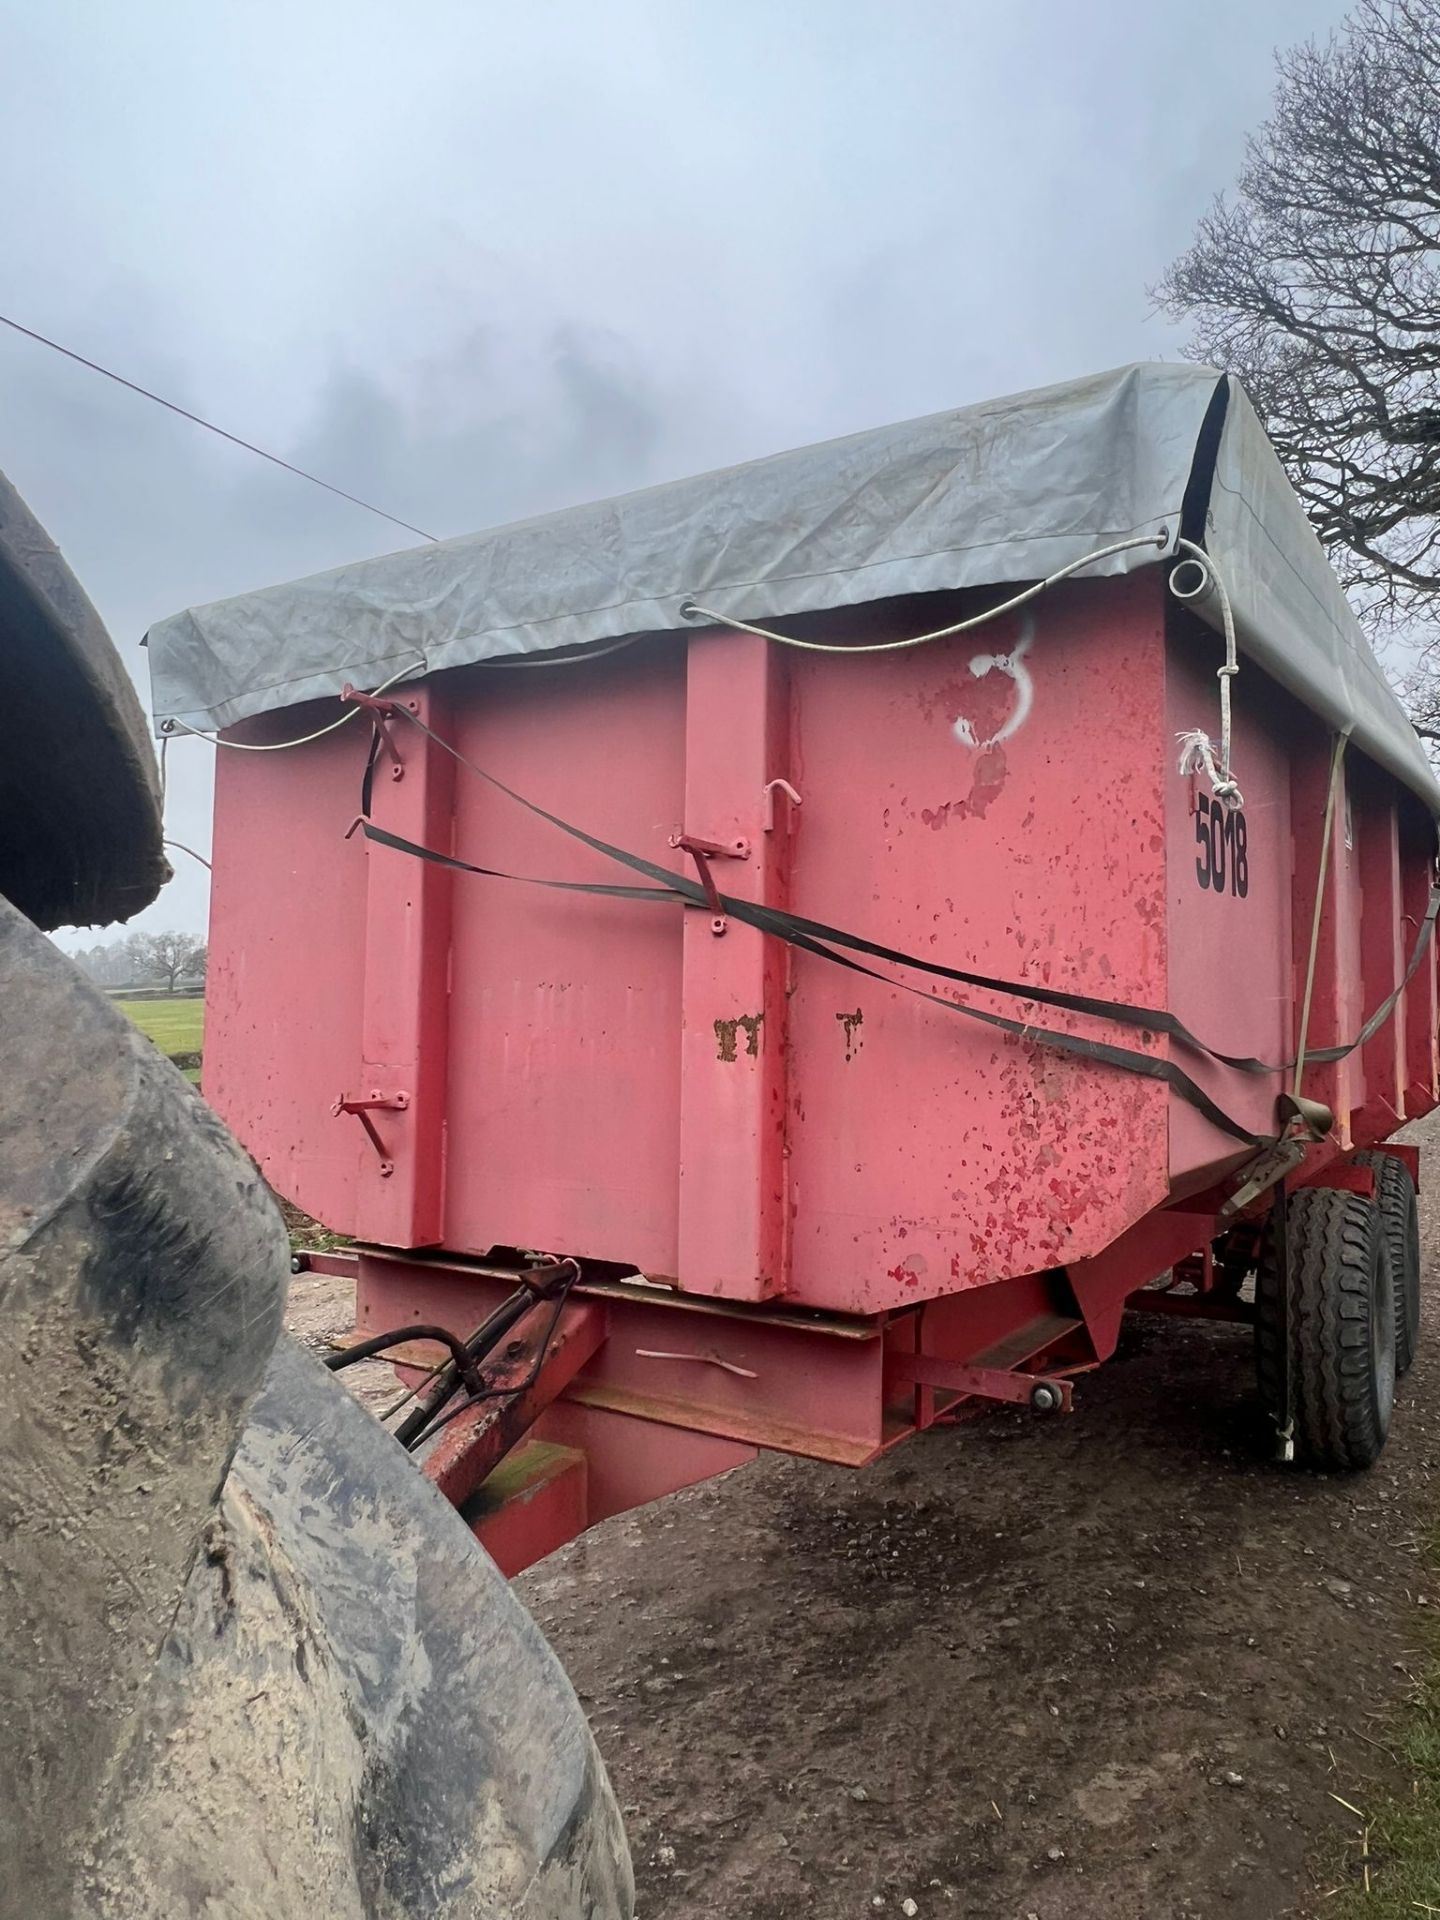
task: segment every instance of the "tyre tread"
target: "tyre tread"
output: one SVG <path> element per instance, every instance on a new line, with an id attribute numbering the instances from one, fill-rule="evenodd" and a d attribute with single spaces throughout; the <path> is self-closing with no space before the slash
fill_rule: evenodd
<path id="1" fill-rule="evenodd" d="M 1287 1206 L 1292 1279 L 1290 1346 L 1296 1453 L 1308 1465 L 1351 1470 L 1372 1464 L 1384 1444 L 1386 1425 L 1375 1397 L 1371 1345 L 1371 1293 L 1377 1283 L 1389 1285 L 1389 1258 L 1378 1206 L 1367 1197 L 1338 1189 L 1314 1187 L 1293 1192 Z M 1273 1415 L 1284 1417 L 1280 1405 L 1283 1327 L 1278 1276 L 1268 1234 L 1257 1277 L 1256 1358 L 1262 1396 Z"/>
<path id="2" fill-rule="evenodd" d="M 1378 1149 L 1366 1149 L 1353 1155 L 1354 1164 L 1370 1169 L 1374 1173 L 1376 1197 L 1388 1246 L 1395 1297 L 1397 1375 L 1406 1374 L 1413 1362 L 1418 1344 L 1420 1293 L 1417 1200 L 1415 1184 L 1408 1167 L 1397 1155 Z"/>

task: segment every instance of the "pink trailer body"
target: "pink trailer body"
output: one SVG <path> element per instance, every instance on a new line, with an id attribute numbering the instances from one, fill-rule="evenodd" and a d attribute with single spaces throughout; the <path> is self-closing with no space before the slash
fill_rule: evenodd
<path id="1" fill-rule="evenodd" d="M 537 1249 L 574 1278 L 573 1293 L 543 1294 L 506 1351 L 507 1385 L 457 1415 L 426 1466 L 511 1568 L 583 1525 L 772 1447 L 854 1464 L 978 1399 L 1068 1406 L 1072 1376 L 1113 1353 L 1126 1303 L 1167 1270 L 1194 1286 L 1137 1304 L 1246 1317 L 1239 1286 L 1278 1182 L 1377 1191 L 1372 1148 L 1437 1100 L 1434 776 L 1378 672 L 1242 394 L 1202 369 L 1133 370 L 744 469 L 177 617 L 162 648 L 190 711 L 254 745 L 307 739 L 293 751 L 218 755 L 205 1091 L 280 1192 L 348 1236 L 362 1332 L 440 1325 L 464 1338 L 507 1298 Z M 1231 764 L 1244 801 L 1226 805 L 1207 771 L 1181 772 L 1177 736 L 1215 733 L 1224 623 L 1171 592 L 1177 519 L 1226 552 L 1245 645 L 1232 686 Z M 666 582 L 732 568 L 735 599 L 754 555 L 784 641 L 696 612 Z M 331 711 L 265 690 L 336 691 L 335 662 L 362 658 L 387 686 L 410 659 L 387 620 L 424 641 L 423 670 L 320 738 Z M 973 589 L 1031 577 L 1062 536 L 1071 577 L 973 630 L 932 637 L 987 605 Z M 963 570 L 997 515 L 975 477 L 1009 474 L 999 434 L 1021 473 L 1006 514 L 1033 514 L 1033 537 Z M 1309 1054 L 1363 1042 L 1307 1071 L 1303 1091 L 1330 1111 L 1303 1142 L 1285 1112 L 1310 976 Z M 766 513 L 797 496 L 815 552 Z M 1068 458 L 1081 510 L 1042 492 Z M 1139 527 L 1116 545 L 1075 528 Z M 900 567 L 906 593 L 871 592 Z"/>
<path id="2" fill-rule="evenodd" d="M 1101 1255 L 1147 1214 L 1215 1180 L 1252 1153 L 1160 1083 L 1013 1038 L 733 922 L 718 936 L 708 912 L 462 876 L 344 833 L 354 816 L 368 738 L 358 725 L 298 754 L 220 756 L 205 1090 L 281 1190 L 331 1227 L 380 1244 L 477 1254 L 540 1246 L 638 1271 L 689 1293 L 871 1314 Z M 435 732 L 488 772 L 588 831 L 683 873 L 675 835 L 746 843 L 746 856 L 713 863 L 724 889 L 971 971 L 1172 1012 L 1212 1047 L 1279 1063 L 1293 1055 L 1330 756 L 1325 731 L 1253 669 L 1238 681 L 1234 756 L 1246 798 L 1229 834 L 1211 835 L 1207 783 L 1176 774 L 1174 735 L 1210 718 L 1218 648 L 1204 628 L 1167 609 L 1161 576 L 1063 588 L 984 636 L 856 659 L 788 654 L 749 635 L 707 631 L 549 673 L 463 668 L 408 696 Z M 1396 982 L 1430 875 L 1430 825 L 1419 802 L 1354 755 L 1336 817 L 1311 1045 L 1348 1038 Z M 373 819 L 407 838 L 513 875 L 609 883 L 629 876 L 464 770 L 423 733 L 396 723 L 374 787 Z M 1347 1142 L 1379 1137 L 1434 1100 L 1434 965 L 1428 955 L 1374 1046 L 1314 1075 Z M 1241 1075 L 1167 1039 L 1024 1003 L 1034 1021 L 1173 1055 L 1231 1116 L 1259 1135 L 1272 1129 L 1281 1076 Z M 338 1098 L 405 1099 L 372 1112 L 383 1155 Z M 898 637 L 914 613 L 870 609 L 864 637 Z M 1013 1000 L 956 988 L 972 1004 L 1013 1015 Z M 253 727 L 293 731 L 291 713 Z"/>

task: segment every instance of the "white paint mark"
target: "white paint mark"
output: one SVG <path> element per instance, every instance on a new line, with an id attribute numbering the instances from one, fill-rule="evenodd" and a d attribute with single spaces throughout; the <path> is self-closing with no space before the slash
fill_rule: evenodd
<path id="1" fill-rule="evenodd" d="M 673 1351 L 635 1349 L 636 1357 L 662 1360 L 693 1361 L 718 1367 L 735 1376 L 752 1380 L 759 1377 L 756 1372 L 724 1359 L 713 1353 L 689 1353 Z"/>
<path id="2" fill-rule="evenodd" d="M 1033 704 L 1034 692 L 1033 682 L 1024 661 L 1034 636 L 1034 617 L 1027 614 L 1023 622 L 1019 639 L 1008 654 L 976 654 L 969 663 L 969 671 L 977 680 L 997 671 L 1013 680 L 1016 690 L 1015 704 L 1000 728 L 984 741 L 977 741 L 971 721 L 964 714 L 955 720 L 953 729 L 955 736 L 963 745 L 975 749 L 989 748 L 999 744 L 1014 735 L 1028 718 Z"/>

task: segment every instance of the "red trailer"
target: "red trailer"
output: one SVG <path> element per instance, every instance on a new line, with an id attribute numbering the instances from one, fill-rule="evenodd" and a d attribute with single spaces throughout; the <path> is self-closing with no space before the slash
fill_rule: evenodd
<path id="1" fill-rule="evenodd" d="M 355 1242 L 358 1331 L 417 1383 L 399 1430 L 510 1571 L 596 1520 L 775 1448 L 859 1466 L 908 1434 L 990 1400 L 1068 1408 L 1074 1378 L 1112 1354 L 1126 1308 L 1255 1319 L 1261 1382 L 1284 1452 L 1333 1468 L 1374 1459 L 1418 1325 L 1414 1154 L 1381 1143 L 1437 1100 L 1434 839 L 1440 792 L 1242 391 L 1206 368 L 1146 364 L 386 558 L 177 616 L 149 635 L 160 728 L 220 732 L 205 1090 L 280 1192 Z"/>

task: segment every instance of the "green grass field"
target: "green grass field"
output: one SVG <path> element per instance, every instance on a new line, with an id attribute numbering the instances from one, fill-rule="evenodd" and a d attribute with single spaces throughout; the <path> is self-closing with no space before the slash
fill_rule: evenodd
<path id="1" fill-rule="evenodd" d="M 200 997 L 170 999 L 119 999 L 115 1004 L 168 1056 L 199 1054 L 203 1046 L 204 1002 Z"/>

